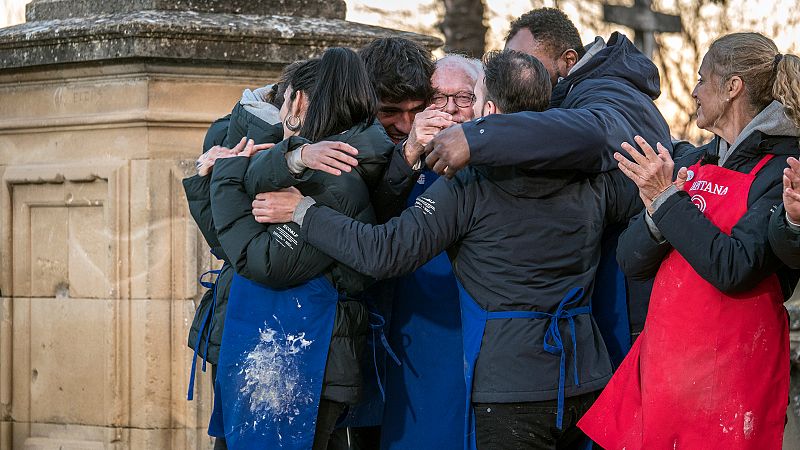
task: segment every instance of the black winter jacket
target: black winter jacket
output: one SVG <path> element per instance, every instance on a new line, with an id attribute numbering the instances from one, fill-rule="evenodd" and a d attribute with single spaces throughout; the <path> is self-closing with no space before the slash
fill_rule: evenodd
<path id="1" fill-rule="evenodd" d="M 455 275 L 480 305 L 491 311 L 518 310 L 553 312 L 569 289 L 578 285 L 587 290 L 580 305 L 588 305 L 600 252 L 600 239 L 605 225 L 625 221 L 641 207 L 634 187 L 617 170 L 591 178 L 564 173 L 552 173 L 547 176 L 533 176 L 514 168 L 467 167 L 450 180 L 441 178 L 417 199 L 415 206 L 383 225 L 377 226 L 360 223 L 321 205 L 308 209 L 303 220 L 302 234 L 308 242 L 354 268 L 377 278 L 387 278 L 411 272 L 447 248 Z M 543 351 L 543 338 L 548 320 L 494 320 L 487 324 L 473 386 L 473 399 L 477 402 L 517 402 L 556 399 L 558 390 L 559 357 Z M 575 386 L 570 375 L 566 381 L 566 396 L 572 396 L 602 388 L 611 376 L 611 364 L 599 330 L 590 315 L 575 316 L 578 351 L 580 387 Z M 572 340 L 567 320 L 560 324 L 567 355 L 568 376 L 572 371 Z"/>
<path id="2" fill-rule="evenodd" d="M 214 255 L 224 261 L 221 271 L 216 280 L 217 286 L 217 295 L 214 313 L 210 323 L 205 325 L 197 350 L 199 355 L 206 353 L 207 359 L 211 364 L 217 364 L 224 325 L 224 321 L 228 295 L 232 273 L 230 266 L 217 238 L 211 215 L 210 198 L 210 176 L 202 177 L 196 175 L 182 180 L 188 203 L 189 211 Z M 211 308 L 214 298 L 213 291 L 208 289 L 204 293 L 196 309 L 188 337 L 188 346 L 194 350 L 198 343 L 198 336 L 207 312 Z M 212 146 L 224 144 L 231 116 L 230 114 L 214 121 L 207 131 L 203 145 L 203 152 L 208 151 Z M 206 339 L 208 339 L 208 345 L 207 354 L 205 349 Z"/>
<path id="3" fill-rule="evenodd" d="M 783 263 L 794 269 L 800 269 L 800 232 L 791 228 L 786 221 L 785 210 L 782 204 L 779 209 L 773 213 L 769 226 L 769 238 L 770 244 L 773 250 Z"/>
<path id="4" fill-rule="evenodd" d="M 230 120 L 225 141 L 224 146 L 231 148 L 238 144 L 243 137 L 254 140 L 256 144 L 265 143 L 277 143 L 283 139 L 283 128 L 281 123 L 273 124 L 267 122 L 254 115 L 246 110 L 245 106 L 237 102 L 230 115 Z"/>
<path id="5" fill-rule="evenodd" d="M 669 196 L 653 215 L 653 220 L 666 241 L 658 242 L 651 233 L 644 219 L 645 211 L 635 217 L 620 238 L 617 255 L 620 266 L 627 275 L 636 280 L 654 277 L 668 252 L 674 248 L 684 257 L 698 274 L 722 292 L 733 294 L 751 289 L 769 275 L 777 271 L 786 295 L 797 278 L 795 274 L 782 269 L 782 264 L 770 247 L 768 239 L 768 227 L 771 215 L 782 201 L 782 170 L 787 166 L 786 157 L 799 154 L 797 137 L 770 136 L 755 130 L 739 145 L 725 162 L 723 168 L 747 173 L 768 153 L 776 155 L 757 175 L 748 193 L 748 210 L 732 229 L 729 237 L 706 218 L 691 201 L 685 190 Z M 716 164 L 719 137 L 712 142 L 686 154 L 675 162 L 675 168 L 688 167 L 702 159 L 704 164 Z"/>
<path id="6" fill-rule="evenodd" d="M 370 203 L 369 189 L 378 182 L 394 146 L 376 121 L 368 126 L 360 124 L 345 132 L 325 139 L 343 141 L 359 149 L 357 170 L 337 176 L 308 170 L 295 178 L 286 167 L 285 152 L 308 142 L 301 138 L 290 138 L 248 160 L 240 157 L 218 161 L 214 168 L 211 189 L 213 218 L 221 244 L 237 272 L 250 279 L 274 287 L 286 287 L 298 284 L 324 273 L 341 294 L 349 298 L 356 296 L 371 283 L 370 279 L 334 261 L 300 239 L 299 227 L 292 223 L 269 225 L 258 224 L 251 214 L 251 201 L 257 193 L 274 191 L 280 188 L 292 186 L 343 213 L 368 221 L 374 221 L 375 215 Z M 323 397 L 335 401 L 352 404 L 359 400 L 362 382 L 359 360 L 366 344 L 367 312 L 361 300 L 339 301 L 324 382 Z"/>
<path id="7" fill-rule="evenodd" d="M 630 142 L 637 133 L 650 142 L 660 142 L 671 150 L 668 126 L 652 100 L 660 95 L 659 76 L 657 67 L 645 56 L 621 33 L 613 33 L 604 48 L 554 87 L 549 110 L 539 112 L 528 111 L 511 114 L 498 114 L 464 124 L 463 129 L 469 145 L 471 164 L 496 166 L 519 165 L 526 168 L 540 170 L 575 170 L 587 173 L 597 173 L 617 168 L 613 155 L 624 141 Z"/>

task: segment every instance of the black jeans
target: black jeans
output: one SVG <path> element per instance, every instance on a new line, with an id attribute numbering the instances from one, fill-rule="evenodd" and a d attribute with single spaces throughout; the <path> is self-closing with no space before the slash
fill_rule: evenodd
<path id="1" fill-rule="evenodd" d="M 323 399 L 320 399 L 316 428 L 312 450 L 327 450 L 333 432 L 337 421 L 347 408 L 346 404 Z"/>
<path id="2" fill-rule="evenodd" d="M 476 431 L 477 449 L 482 450 L 501 450 L 534 449 L 548 450 L 579 449 L 586 441 L 586 436 L 576 425 L 579 419 L 591 407 L 601 391 L 597 391 L 572 397 L 565 398 L 562 430 L 556 428 L 557 410 L 557 400 L 516 403 L 473 403 L 476 417 Z"/>

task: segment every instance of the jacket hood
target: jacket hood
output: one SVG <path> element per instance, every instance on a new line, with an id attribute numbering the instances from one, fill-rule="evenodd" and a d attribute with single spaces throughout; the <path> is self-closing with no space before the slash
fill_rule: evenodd
<path id="1" fill-rule="evenodd" d="M 618 32 L 614 32 L 610 37 L 604 48 L 592 53 L 593 48 L 599 44 L 598 39 L 586 46 L 588 60 L 581 59 L 571 73 L 565 78 L 559 81 L 554 88 L 551 102 L 551 106 L 559 106 L 575 85 L 587 79 L 612 78 L 628 83 L 652 99 L 656 99 L 660 94 L 660 80 L 658 69 L 650 59 L 640 52 L 626 36 Z"/>
<path id="2" fill-rule="evenodd" d="M 577 175 L 573 172 L 555 171 L 539 172 L 533 173 L 521 168 L 509 166 L 501 167 L 476 166 L 475 169 L 503 191 L 517 198 L 543 198 L 561 190 L 565 186 L 574 180 Z"/>
<path id="3" fill-rule="evenodd" d="M 275 125 L 281 122 L 279 115 L 281 111 L 270 103 L 265 101 L 266 95 L 271 89 L 271 85 L 253 90 L 247 89 L 244 90 L 240 104 L 244 106 L 245 110 L 262 120 L 270 124 Z"/>

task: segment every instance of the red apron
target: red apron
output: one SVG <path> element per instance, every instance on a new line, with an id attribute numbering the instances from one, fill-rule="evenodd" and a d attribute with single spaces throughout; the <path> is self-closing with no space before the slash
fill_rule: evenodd
<path id="1" fill-rule="evenodd" d="M 725 295 L 699 276 L 674 248 L 662 263 L 656 276 L 644 330 L 598 400 L 577 425 L 606 450 L 671 449 L 741 449 L 768 450 L 781 448 L 789 385 L 789 355 L 788 326 L 781 288 L 776 275 L 771 275 L 750 291 L 735 295 Z M 756 174 L 774 155 L 766 155 L 750 173 L 741 173 L 713 165 L 696 164 L 688 170 L 695 175 L 684 185 L 693 202 L 726 235 L 747 210 L 748 193 Z"/>

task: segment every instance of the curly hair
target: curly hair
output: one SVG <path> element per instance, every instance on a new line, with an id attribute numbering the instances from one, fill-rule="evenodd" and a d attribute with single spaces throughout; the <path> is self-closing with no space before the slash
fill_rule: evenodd
<path id="1" fill-rule="evenodd" d="M 553 57 L 557 57 L 569 49 L 575 50 L 580 58 L 586 53 L 576 27 L 566 15 L 561 10 L 553 8 L 539 8 L 527 12 L 511 23 L 509 32 L 506 37 L 506 41 L 512 38 L 522 29 L 527 29 L 535 38 L 546 46 Z"/>
<path id="2" fill-rule="evenodd" d="M 423 46 L 413 41 L 402 38 L 381 38 L 373 41 L 358 52 L 366 67 L 371 82 L 380 101 L 391 103 L 397 103 L 409 100 L 420 100 L 427 101 L 432 94 L 432 89 L 430 79 L 435 68 L 431 53 Z"/>

